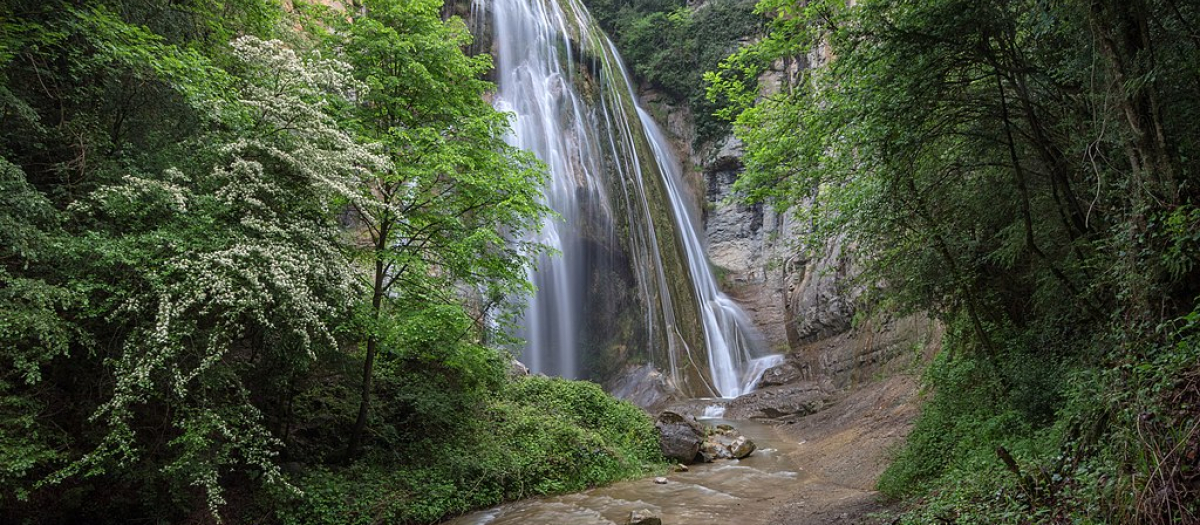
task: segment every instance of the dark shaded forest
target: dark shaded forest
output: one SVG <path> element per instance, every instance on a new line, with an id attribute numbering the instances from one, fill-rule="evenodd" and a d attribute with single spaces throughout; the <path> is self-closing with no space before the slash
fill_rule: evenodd
<path id="1" fill-rule="evenodd" d="M 914 505 L 902 523 L 1197 523 L 1200 519 L 1200 262 L 1197 160 L 1200 133 L 1200 11 L 1194 3 L 1163 0 L 1062 2 L 934 0 L 809 1 L 765 0 L 756 9 L 771 20 L 767 36 L 735 54 L 707 77 L 711 96 L 731 102 L 723 111 L 747 145 L 747 170 L 738 184 L 750 199 L 803 208 L 823 233 L 815 240 L 843 234 L 863 262 L 862 284 L 871 288 L 875 309 L 931 312 L 948 325 L 949 341 L 925 375 L 928 400 L 913 434 L 879 484 L 882 491 Z M 756 76 L 787 58 L 817 63 L 781 92 L 763 96 L 755 87 Z"/>

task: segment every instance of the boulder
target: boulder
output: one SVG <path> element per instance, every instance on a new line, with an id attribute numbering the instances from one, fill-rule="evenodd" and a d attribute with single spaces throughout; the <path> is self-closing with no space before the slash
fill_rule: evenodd
<path id="1" fill-rule="evenodd" d="M 662 525 L 661 518 L 653 511 L 646 509 L 638 509 L 631 512 L 626 525 Z"/>
<path id="2" fill-rule="evenodd" d="M 769 369 L 764 373 L 758 384 L 759 388 L 778 386 L 801 381 L 805 379 L 807 366 L 793 361 L 785 361 L 779 365 Z"/>
<path id="3" fill-rule="evenodd" d="M 699 457 L 704 463 L 722 459 L 741 459 L 749 456 L 757 449 L 753 441 L 742 435 L 738 434 L 736 430 L 731 428 L 717 428 L 712 430 L 704 442 L 700 444 Z"/>
<path id="4" fill-rule="evenodd" d="M 734 419 L 772 419 L 804 416 L 819 411 L 831 401 L 831 396 L 824 386 L 816 382 L 802 381 L 785 385 L 763 388 L 742 396 L 727 405 L 727 417 Z"/>
<path id="5" fill-rule="evenodd" d="M 670 404 L 681 400 L 683 396 L 676 387 L 668 376 L 650 364 L 638 366 L 627 365 L 618 375 L 605 384 L 605 390 L 609 392 L 614 396 L 631 402 L 649 412 L 654 413 L 664 409 Z"/>
<path id="6" fill-rule="evenodd" d="M 525 364 L 518 360 L 512 359 L 510 361 L 508 373 L 510 378 L 518 378 L 531 375 L 531 371 Z"/>
<path id="7" fill-rule="evenodd" d="M 655 424 L 660 436 L 660 446 L 662 454 L 668 458 L 685 464 L 694 462 L 701 445 L 705 438 L 705 428 L 698 423 L 694 417 L 682 415 L 672 411 L 664 411 L 658 417 Z"/>
<path id="8" fill-rule="evenodd" d="M 756 446 L 754 442 L 744 436 L 739 436 L 729 445 L 729 451 L 733 458 L 740 459 L 750 456 L 756 449 Z"/>
<path id="9" fill-rule="evenodd" d="M 704 462 L 711 462 L 718 459 L 732 459 L 732 455 L 729 448 L 726 444 L 716 441 L 709 440 L 701 444 L 699 453 Z"/>

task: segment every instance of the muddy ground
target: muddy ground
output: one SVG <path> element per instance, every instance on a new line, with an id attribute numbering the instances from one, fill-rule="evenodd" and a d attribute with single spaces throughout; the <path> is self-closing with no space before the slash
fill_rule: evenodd
<path id="1" fill-rule="evenodd" d="M 789 456 L 802 475 L 791 495 L 763 503 L 771 506 L 764 519 L 754 521 L 763 525 L 872 525 L 892 523 L 897 508 L 874 489 L 880 476 L 913 427 L 921 403 L 920 375 L 941 345 L 941 329 L 935 328 L 927 331 L 894 334 L 879 338 L 894 346 L 896 341 L 886 341 L 888 337 L 901 341 L 921 341 L 922 350 L 917 353 L 893 353 L 875 366 L 840 376 L 844 387 L 819 412 L 805 416 L 794 416 L 774 421 L 780 438 L 801 444 Z M 807 349 L 809 355 L 833 355 L 841 348 L 860 346 L 873 346 L 869 334 L 848 335 L 828 340 Z"/>
<path id="2" fill-rule="evenodd" d="M 763 524 L 772 525 L 870 524 L 888 523 L 892 519 L 886 516 L 888 507 L 874 487 L 888 463 L 890 456 L 909 433 L 918 410 L 918 379 L 915 372 L 898 374 L 844 393 L 830 406 L 815 414 L 779 422 L 778 429 L 781 439 L 793 440 L 801 445 L 791 455 L 797 469 L 805 474 L 791 495 L 768 503 L 773 507 Z"/>

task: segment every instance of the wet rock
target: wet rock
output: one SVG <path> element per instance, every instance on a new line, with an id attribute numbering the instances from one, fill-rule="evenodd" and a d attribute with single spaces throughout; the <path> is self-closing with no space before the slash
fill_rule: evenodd
<path id="1" fill-rule="evenodd" d="M 700 445 L 699 456 L 704 463 L 712 462 L 719 459 L 732 459 L 733 457 L 727 444 L 722 443 L 718 441 L 706 441 Z"/>
<path id="2" fill-rule="evenodd" d="M 646 509 L 639 509 L 631 512 L 626 525 L 662 525 L 661 518 L 653 511 Z"/>
<path id="3" fill-rule="evenodd" d="M 524 364 L 518 360 L 511 359 L 508 374 L 510 378 L 515 378 L 527 376 L 531 375 L 530 369 Z"/>
<path id="4" fill-rule="evenodd" d="M 658 417 L 655 424 L 660 436 L 660 446 L 662 454 L 668 458 L 683 463 L 690 463 L 694 461 L 705 437 L 705 428 L 698 423 L 694 417 L 686 416 L 670 411 L 664 411 Z"/>
<path id="5" fill-rule="evenodd" d="M 827 390 L 815 382 L 802 382 L 760 389 L 731 401 L 727 407 L 727 417 L 734 419 L 772 419 L 812 414 L 824 408 L 829 402 L 831 397 Z"/>
<path id="6" fill-rule="evenodd" d="M 730 452 L 733 458 L 740 459 L 750 456 L 756 449 L 756 444 L 751 440 L 743 436 L 738 436 L 729 447 Z"/>
<path id="7" fill-rule="evenodd" d="M 652 413 L 658 412 L 668 405 L 681 399 L 682 395 L 676 387 L 667 376 L 650 364 L 646 364 L 638 367 L 628 367 L 612 380 L 605 385 L 605 389 L 614 396 L 628 401 Z"/>
<path id="8" fill-rule="evenodd" d="M 684 464 L 677 464 L 674 468 L 675 473 L 676 472 L 687 472 L 690 470 L 688 466 Z"/>
<path id="9" fill-rule="evenodd" d="M 665 477 L 657 477 L 653 480 L 655 484 L 667 484 L 669 480 Z"/>
<path id="10" fill-rule="evenodd" d="M 758 384 L 759 388 L 778 386 L 803 380 L 806 375 L 805 365 L 791 361 L 784 361 L 783 363 L 767 370 L 763 375 Z"/>
<path id="11" fill-rule="evenodd" d="M 751 455 L 757 447 L 753 442 L 741 434 L 733 426 L 723 424 L 708 429 L 705 441 L 701 443 L 698 455 L 699 460 L 705 462 L 712 462 L 717 460 L 740 459 Z"/>

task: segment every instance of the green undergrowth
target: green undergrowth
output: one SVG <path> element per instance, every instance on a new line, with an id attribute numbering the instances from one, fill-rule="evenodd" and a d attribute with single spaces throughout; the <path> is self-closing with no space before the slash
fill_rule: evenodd
<path id="1" fill-rule="evenodd" d="M 525 377 L 507 384 L 502 391 L 485 402 L 476 417 L 463 418 L 466 428 L 453 434 L 430 435 L 399 450 L 378 451 L 348 467 L 315 469 L 290 479 L 298 491 L 280 489 L 269 498 L 277 501 L 275 515 L 284 524 L 316 524 L 429 523 L 470 510 L 521 498 L 580 490 L 654 472 L 664 467 L 655 430 L 648 415 L 633 405 L 607 395 L 594 383 L 542 377 Z"/>
<path id="2" fill-rule="evenodd" d="M 877 486 L 886 496 L 902 500 L 906 509 L 896 523 L 1011 524 L 1046 523 L 1098 524 L 1103 523 L 1195 523 L 1200 514 L 1196 483 L 1196 456 L 1200 448 L 1200 329 L 1200 312 L 1195 312 L 1158 328 L 1162 338 L 1156 341 L 1098 341 L 1092 346 L 1108 348 L 1098 361 L 1079 360 L 1058 365 L 1039 360 L 1036 354 L 1018 352 L 997 357 L 999 369 L 951 342 L 926 371 L 925 383 L 931 394 L 905 446 L 899 450 Z M 1040 410 L 1027 410 L 1040 402 L 1046 405 Z"/>

